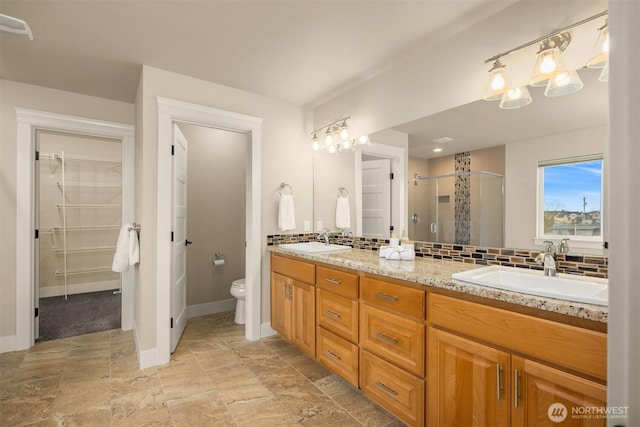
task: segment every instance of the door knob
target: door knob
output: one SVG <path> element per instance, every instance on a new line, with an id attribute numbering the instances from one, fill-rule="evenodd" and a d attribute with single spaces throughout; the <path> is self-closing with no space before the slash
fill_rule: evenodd
<path id="1" fill-rule="evenodd" d="M 187 246 L 193 243 L 193 242 L 189 240 L 185 240 L 185 246 Z"/>

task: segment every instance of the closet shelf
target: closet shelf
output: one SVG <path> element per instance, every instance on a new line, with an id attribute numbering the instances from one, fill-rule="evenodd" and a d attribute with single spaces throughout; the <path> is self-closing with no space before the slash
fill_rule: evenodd
<path id="1" fill-rule="evenodd" d="M 59 208 L 64 208 L 62 207 L 69 208 L 119 208 L 122 206 L 119 204 L 86 204 L 72 203 L 69 203 L 65 204 L 57 204 L 56 206 Z"/>
<path id="2" fill-rule="evenodd" d="M 120 164 L 123 162 L 121 160 L 117 159 L 102 158 L 89 156 L 73 155 L 68 154 L 64 155 L 64 161 L 83 161 L 90 162 L 105 163 Z M 63 158 L 60 154 L 54 153 L 45 153 L 41 152 L 38 159 L 43 160 L 47 159 L 52 160 L 62 160 Z"/>
<path id="3" fill-rule="evenodd" d="M 118 189 L 122 188 L 121 184 L 110 183 L 90 182 L 65 182 L 64 186 L 68 187 L 89 188 L 113 188 Z M 61 182 L 57 182 L 57 185 L 61 188 L 63 184 Z"/>
<path id="4" fill-rule="evenodd" d="M 118 226 L 107 225 L 103 226 L 67 226 L 66 231 L 88 231 L 109 230 L 118 230 L 122 227 Z M 65 227 L 49 227 L 41 230 L 40 233 L 46 233 L 61 232 L 65 230 Z"/>
<path id="5" fill-rule="evenodd" d="M 94 247 L 85 247 L 71 248 L 67 248 L 66 253 L 80 253 L 101 252 L 112 252 L 116 250 L 116 246 L 98 246 Z M 54 252 L 57 255 L 65 253 L 65 249 L 55 249 Z"/>
<path id="6" fill-rule="evenodd" d="M 56 271 L 55 274 L 58 277 L 62 277 L 72 275 L 86 274 L 99 273 L 113 272 L 110 266 L 101 266 L 99 267 L 91 268 L 87 268 L 67 269 L 65 273 L 65 271 Z"/>

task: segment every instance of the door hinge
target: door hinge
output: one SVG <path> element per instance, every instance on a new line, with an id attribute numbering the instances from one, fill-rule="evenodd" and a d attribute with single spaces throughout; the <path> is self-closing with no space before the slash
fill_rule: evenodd
<path id="1" fill-rule="evenodd" d="M 609 249 L 609 242 L 607 241 L 606 240 L 603 244 L 603 248 L 605 249 Z"/>
<path id="2" fill-rule="evenodd" d="M 175 154 L 175 145 L 171 145 L 171 155 L 174 156 Z"/>
<path id="3" fill-rule="evenodd" d="M 35 239 L 39 239 L 39 231 L 37 228 L 35 231 Z"/>
<path id="4" fill-rule="evenodd" d="M 393 180 L 394 178 L 394 173 L 392 173 L 394 172 L 390 173 L 390 180 Z"/>
<path id="5" fill-rule="evenodd" d="M 36 150 L 35 153 L 35 160 L 38 161 L 39 159 L 39 151 Z"/>
<path id="6" fill-rule="evenodd" d="M 391 224 L 389 228 L 390 232 L 393 232 L 394 230 L 394 226 L 392 225 Z"/>
<path id="7" fill-rule="evenodd" d="M 35 316 L 33 317 L 38 317 L 39 315 L 39 308 L 37 307 L 35 307 Z"/>
<path id="8" fill-rule="evenodd" d="M 170 327 L 173 328 L 174 326 L 174 320 L 172 317 L 170 320 Z"/>
<path id="9" fill-rule="evenodd" d="M 175 241 L 174 240 L 174 233 L 175 232 L 171 231 L 171 242 Z"/>

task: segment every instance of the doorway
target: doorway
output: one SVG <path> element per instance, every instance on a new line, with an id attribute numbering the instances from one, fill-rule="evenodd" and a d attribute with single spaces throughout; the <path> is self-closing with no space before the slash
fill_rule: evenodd
<path id="1" fill-rule="evenodd" d="M 17 186 L 16 203 L 17 207 L 16 242 L 16 328 L 15 350 L 29 349 L 35 341 L 36 298 L 36 247 L 40 237 L 36 221 L 36 168 L 36 131 L 47 131 L 83 135 L 89 135 L 100 138 L 111 138 L 121 142 L 122 175 L 122 188 L 121 221 L 133 223 L 134 218 L 133 163 L 134 149 L 134 127 L 129 125 L 46 112 L 16 108 L 17 134 Z M 122 292 L 121 329 L 126 330 L 132 329 L 133 317 L 133 293 L 134 273 L 132 269 L 121 275 Z"/>
<path id="2" fill-rule="evenodd" d="M 120 140 L 43 130 L 37 130 L 35 135 L 37 155 L 36 168 L 36 201 L 35 205 L 36 225 L 40 238 L 36 240 L 36 298 L 35 339 L 44 341 L 112 329 L 121 328 L 121 275 L 112 271 L 111 266 L 122 221 L 122 145 Z"/>
<path id="3" fill-rule="evenodd" d="M 171 147 L 173 139 L 173 128 L 176 123 L 187 123 L 206 127 L 230 130 L 245 134 L 248 141 L 246 177 L 247 181 L 245 198 L 246 208 L 245 227 L 246 245 L 245 249 L 246 311 L 245 338 L 255 340 L 261 337 L 260 303 L 261 299 L 261 249 L 266 243 L 262 241 L 260 219 L 260 160 L 261 156 L 260 137 L 262 119 L 259 118 L 169 99 L 157 97 L 158 107 L 158 139 L 157 208 L 157 247 L 156 258 L 157 262 L 156 341 L 156 356 L 153 364 L 164 364 L 169 362 L 171 347 L 171 329 L 164 320 L 171 318 L 173 293 L 172 242 L 167 239 L 172 230 L 173 197 L 163 189 L 173 188 L 172 167 Z"/>

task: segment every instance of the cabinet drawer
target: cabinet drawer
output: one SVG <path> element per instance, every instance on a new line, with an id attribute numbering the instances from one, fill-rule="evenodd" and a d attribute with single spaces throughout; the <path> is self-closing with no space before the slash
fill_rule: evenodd
<path id="1" fill-rule="evenodd" d="M 435 294 L 429 293 L 429 310 L 431 323 L 483 341 L 504 347 L 516 352 L 522 353 L 602 379 L 606 379 L 607 369 L 607 338 L 606 334 L 548 320 Z"/>
<path id="2" fill-rule="evenodd" d="M 316 310 L 317 316 L 317 324 L 350 341 L 356 343 L 358 342 L 358 301 L 334 294 L 321 289 L 317 289 L 317 306 Z"/>
<path id="3" fill-rule="evenodd" d="M 318 327 L 316 340 L 317 344 L 317 358 L 319 362 L 337 374 L 356 387 L 358 387 L 358 346 L 351 343 L 326 330 L 322 327 Z"/>
<path id="4" fill-rule="evenodd" d="M 360 364 L 360 385 L 364 394 L 368 396 L 402 420 L 412 426 L 422 426 L 424 422 L 424 381 L 385 361 L 362 349 Z"/>
<path id="5" fill-rule="evenodd" d="M 311 284 L 315 284 L 315 265 L 313 264 L 301 261 L 295 260 L 272 254 L 271 261 L 271 269 L 273 272 L 277 272 L 294 279 Z"/>
<path id="6" fill-rule="evenodd" d="M 324 267 L 318 266 L 316 270 L 316 283 L 319 287 L 344 296 L 350 298 L 358 299 L 358 275 L 340 271 Z"/>
<path id="7" fill-rule="evenodd" d="M 425 320 L 425 291 L 390 283 L 375 279 L 365 277 L 361 279 L 361 289 L 360 296 L 364 301 L 376 306 L 402 313 L 421 319 Z"/>
<path id="8" fill-rule="evenodd" d="M 425 369 L 425 323 L 416 321 L 384 311 L 363 303 L 361 307 L 360 334 L 360 346 L 404 368 L 417 375 L 424 377 Z"/>

